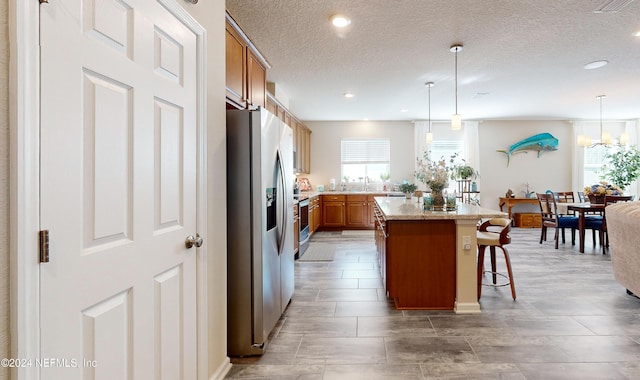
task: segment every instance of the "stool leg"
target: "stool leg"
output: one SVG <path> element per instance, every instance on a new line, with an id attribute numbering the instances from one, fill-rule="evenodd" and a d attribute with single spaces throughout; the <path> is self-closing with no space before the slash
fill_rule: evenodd
<path id="1" fill-rule="evenodd" d="M 490 257 L 491 261 L 492 279 L 494 286 L 497 282 L 497 275 L 496 254 L 496 250 L 495 246 L 490 246 Z"/>
<path id="2" fill-rule="evenodd" d="M 478 247 L 478 253 L 477 276 L 477 296 L 478 300 L 480 299 L 481 295 L 482 285 L 482 281 L 484 265 L 484 252 L 486 248 L 487 247 L 482 245 Z"/>
<path id="3" fill-rule="evenodd" d="M 513 299 L 516 300 L 516 294 L 511 265 L 509 255 L 507 250 L 503 246 L 499 247 L 503 250 L 504 255 L 507 269 L 509 278 L 511 291 Z"/>

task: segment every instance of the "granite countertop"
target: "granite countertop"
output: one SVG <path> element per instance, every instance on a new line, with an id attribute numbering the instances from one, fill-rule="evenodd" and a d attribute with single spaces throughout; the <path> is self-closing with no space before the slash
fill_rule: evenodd
<path id="1" fill-rule="evenodd" d="M 503 217 L 508 218 L 507 213 L 487 208 L 466 204 L 458 204 L 457 211 L 424 211 L 422 202 L 417 201 L 420 199 L 413 197 L 411 200 L 403 198 L 389 197 L 377 197 L 374 199 L 384 214 L 386 220 L 454 220 L 458 219 L 477 220 L 485 218 Z"/>
<path id="2" fill-rule="evenodd" d="M 322 195 L 378 195 L 382 194 L 386 195 L 403 196 L 405 195 L 401 192 L 397 191 L 328 191 L 326 190 L 322 192 L 312 191 L 304 191 L 299 194 L 299 199 L 302 200 L 307 198 L 311 198 Z"/>

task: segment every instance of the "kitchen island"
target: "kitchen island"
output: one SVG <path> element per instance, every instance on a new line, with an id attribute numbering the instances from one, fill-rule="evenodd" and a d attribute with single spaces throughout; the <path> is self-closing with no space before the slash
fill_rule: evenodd
<path id="1" fill-rule="evenodd" d="M 381 272 L 386 292 L 398 309 L 428 309 L 451 310 L 457 313 L 480 313 L 480 307 L 477 299 L 476 260 L 476 227 L 479 220 L 486 218 L 507 217 L 506 213 L 469 204 L 459 204 L 456 211 L 445 212 L 439 211 L 423 211 L 423 205 L 417 198 L 407 199 L 402 198 L 376 197 L 374 210 L 376 219 L 376 244 Z"/>

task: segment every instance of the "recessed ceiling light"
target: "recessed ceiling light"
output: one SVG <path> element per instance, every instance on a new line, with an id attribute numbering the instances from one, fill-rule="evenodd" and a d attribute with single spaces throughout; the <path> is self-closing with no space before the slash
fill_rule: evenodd
<path id="1" fill-rule="evenodd" d="M 405 108 L 401 109 L 400 108 L 400 112 L 404 112 L 402 113 L 408 112 L 408 109 L 403 109 Z"/>
<path id="2" fill-rule="evenodd" d="M 343 15 L 338 14 L 334 15 L 330 18 L 331 23 L 336 27 L 340 28 L 348 26 L 351 22 L 351 20 L 347 17 Z"/>
<path id="3" fill-rule="evenodd" d="M 633 34 L 633 35 L 637 37 L 640 37 L 640 31 L 638 31 Z"/>
<path id="4" fill-rule="evenodd" d="M 346 92 L 348 93 L 345 93 L 343 94 L 345 98 L 353 98 L 355 95 L 352 93 Z"/>
<path id="5" fill-rule="evenodd" d="M 608 61 L 604 60 L 601 60 L 597 61 L 591 62 L 585 65 L 584 64 L 584 69 L 589 70 L 599 68 L 604 66 L 608 64 Z"/>

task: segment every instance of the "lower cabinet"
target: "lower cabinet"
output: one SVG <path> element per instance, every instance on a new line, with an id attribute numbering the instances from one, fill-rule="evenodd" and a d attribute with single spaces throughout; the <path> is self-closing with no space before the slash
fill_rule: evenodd
<path id="1" fill-rule="evenodd" d="M 311 199 L 310 206 L 313 206 L 314 212 L 313 218 L 310 218 L 310 222 L 308 223 L 312 224 L 314 231 L 318 230 L 321 225 L 321 217 L 322 211 L 321 204 L 321 197 L 318 196 Z"/>
<path id="2" fill-rule="evenodd" d="M 321 196 L 322 200 L 322 227 L 332 228 L 336 228 L 340 227 L 352 229 L 371 229 L 375 228 L 375 218 L 373 208 L 375 204 L 375 197 L 385 196 L 383 194 L 361 194 L 333 195 L 325 194 Z"/>
<path id="3" fill-rule="evenodd" d="M 322 201 L 322 227 L 345 227 L 345 214 L 346 204 L 345 195 L 324 195 Z"/>
<path id="4" fill-rule="evenodd" d="M 315 196 L 310 199 L 309 204 L 309 215 L 308 219 L 310 234 L 312 234 L 317 231 L 320 226 L 321 219 L 320 196 Z"/>
<path id="5" fill-rule="evenodd" d="M 297 254 L 299 250 L 299 230 L 300 232 L 299 223 L 300 223 L 299 216 L 299 205 L 295 203 L 294 208 L 294 221 L 293 225 L 294 237 L 294 254 Z"/>
<path id="6" fill-rule="evenodd" d="M 371 210 L 375 226 L 375 241 L 377 260 L 379 267 L 384 290 L 387 288 L 387 277 L 386 273 L 387 269 L 386 264 L 386 249 L 387 245 L 386 222 L 382 213 L 374 202 Z"/>
<path id="7" fill-rule="evenodd" d="M 353 228 L 364 228 L 368 227 L 369 221 L 368 215 L 367 200 L 367 195 L 347 195 L 346 202 L 346 222 L 345 226 Z"/>

